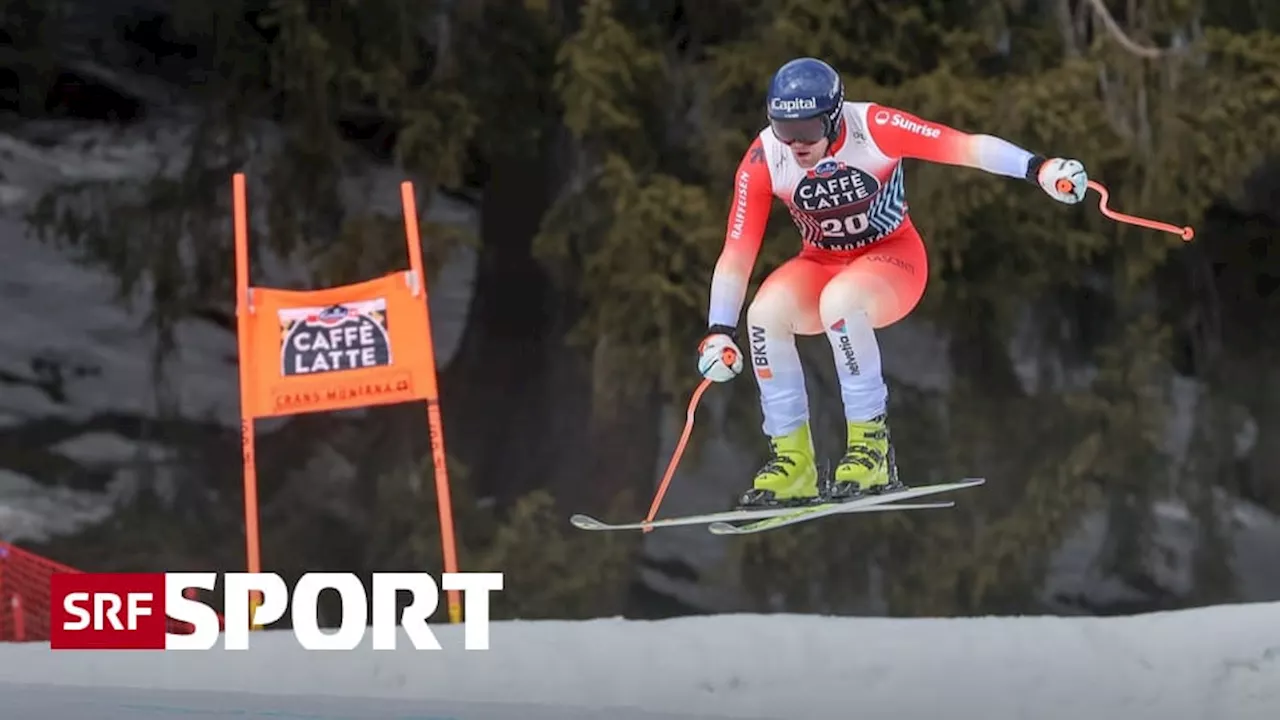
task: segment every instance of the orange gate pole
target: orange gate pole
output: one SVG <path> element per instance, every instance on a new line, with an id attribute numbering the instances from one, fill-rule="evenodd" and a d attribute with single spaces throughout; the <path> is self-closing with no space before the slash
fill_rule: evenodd
<path id="1" fill-rule="evenodd" d="M 252 411 L 253 375 L 250 369 L 255 360 L 250 344 L 252 336 L 251 317 L 253 312 L 251 290 L 249 283 L 248 222 L 245 176 L 242 172 L 233 175 L 233 211 L 235 239 L 237 332 L 244 495 L 244 513 L 246 540 L 247 571 L 253 574 L 260 571 L 260 551 L 258 493 L 257 488 L 254 415 Z M 253 592 L 250 602 L 250 627 L 257 630 L 261 626 L 253 622 L 254 615 L 261 602 L 258 592 Z"/>
<path id="2" fill-rule="evenodd" d="M 412 271 L 415 276 L 424 306 L 428 306 L 424 341 L 427 359 L 424 371 L 428 386 L 425 391 L 437 496 L 444 567 L 446 573 L 458 573 L 455 535 L 441 412 L 440 408 L 434 344 L 431 329 L 426 276 L 424 272 L 416 204 L 412 182 L 406 181 L 401 184 L 401 195 L 407 246 Z M 448 590 L 448 611 L 451 623 L 460 622 L 462 608 L 459 590 Z"/>

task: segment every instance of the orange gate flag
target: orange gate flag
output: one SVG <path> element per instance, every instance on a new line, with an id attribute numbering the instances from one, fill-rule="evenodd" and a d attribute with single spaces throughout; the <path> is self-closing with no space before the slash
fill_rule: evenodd
<path id="1" fill-rule="evenodd" d="M 233 193 L 241 419 L 248 572 L 260 572 L 260 559 L 254 419 L 424 400 L 427 406 L 443 550 L 444 572 L 457 573 L 456 549 L 433 345 L 413 184 L 402 182 L 401 195 L 410 268 L 362 282 L 315 290 L 289 290 L 250 286 L 248 279 L 248 216 L 244 173 L 233 175 Z M 462 614 L 459 590 L 448 591 L 449 621 L 459 623 Z"/>

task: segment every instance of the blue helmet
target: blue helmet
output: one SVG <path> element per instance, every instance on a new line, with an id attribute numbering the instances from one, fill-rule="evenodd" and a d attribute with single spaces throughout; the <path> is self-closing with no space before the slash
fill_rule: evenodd
<path id="1" fill-rule="evenodd" d="M 771 80 L 766 101 L 767 115 L 775 136 L 783 142 L 815 142 L 823 138 L 834 141 L 840 131 L 844 93 L 843 83 L 838 73 L 828 64 L 815 58 L 805 57 L 791 60 L 778 69 Z"/>

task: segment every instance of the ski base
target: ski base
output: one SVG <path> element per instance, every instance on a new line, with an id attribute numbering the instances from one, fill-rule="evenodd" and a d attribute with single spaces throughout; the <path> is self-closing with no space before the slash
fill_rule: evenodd
<path id="1" fill-rule="evenodd" d="M 722 535 L 733 534 L 744 534 L 781 527 L 832 514 L 902 510 L 942 509 L 954 507 L 955 502 L 899 503 L 895 501 L 971 487 L 985 483 L 985 478 L 970 478 L 960 482 L 901 488 L 879 494 L 860 496 L 851 499 L 833 502 L 821 502 L 806 506 L 783 506 L 754 509 L 742 509 L 626 523 L 608 523 L 586 514 L 575 514 L 570 517 L 571 524 L 578 529 L 594 531 L 643 530 L 657 528 L 696 525 L 708 525 L 711 532 Z"/>
<path id="2" fill-rule="evenodd" d="M 714 521 L 707 526 L 710 533 L 718 535 L 738 535 L 751 534 L 793 525 L 833 515 L 862 512 L 923 509 L 936 507 L 939 503 L 909 504 L 896 501 L 979 486 L 985 483 L 985 478 L 968 478 L 961 481 L 896 489 L 879 494 L 867 495 L 836 503 L 828 503 L 807 508 L 793 509 L 787 513 L 737 524 L 723 520 Z M 954 506 L 954 502 L 942 504 L 948 507 Z"/>

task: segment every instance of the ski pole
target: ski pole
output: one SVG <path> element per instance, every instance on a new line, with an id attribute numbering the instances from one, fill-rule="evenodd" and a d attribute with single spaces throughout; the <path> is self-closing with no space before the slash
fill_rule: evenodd
<path id="1" fill-rule="evenodd" d="M 656 493 L 645 521 L 647 523 L 652 522 L 655 518 L 660 505 L 685 449 L 694 424 L 695 415 L 697 407 L 703 394 L 712 383 L 710 379 L 704 378 L 694 391 L 687 408 L 685 426 L 664 474 L 663 478 Z M 720 359 L 726 366 L 731 367 L 738 361 L 737 352 L 732 348 L 724 348 Z M 652 526 L 641 529 L 643 533 L 651 532 Z"/>
<path id="2" fill-rule="evenodd" d="M 1171 224 L 1129 215 L 1112 210 L 1107 205 L 1109 193 L 1106 187 L 1095 181 L 1091 180 L 1086 184 L 1100 195 L 1099 208 L 1103 215 L 1114 220 L 1138 226 L 1179 235 L 1184 242 L 1188 242 L 1194 237 L 1194 230 L 1189 226 L 1179 227 Z M 1070 180 L 1064 178 L 1058 181 L 1058 189 L 1062 192 L 1070 192 L 1071 188 Z"/>
<path id="3" fill-rule="evenodd" d="M 651 507 L 645 520 L 646 524 L 653 521 L 672 478 L 675 470 L 683 454 L 693 427 L 696 409 L 704 392 L 710 385 L 712 381 L 704 378 L 694 391 L 687 408 L 685 424 L 680 438 L 671 457 L 659 487 L 652 501 Z M 652 526 L 641 529 L 645 533 L 651 532 Z"/>

